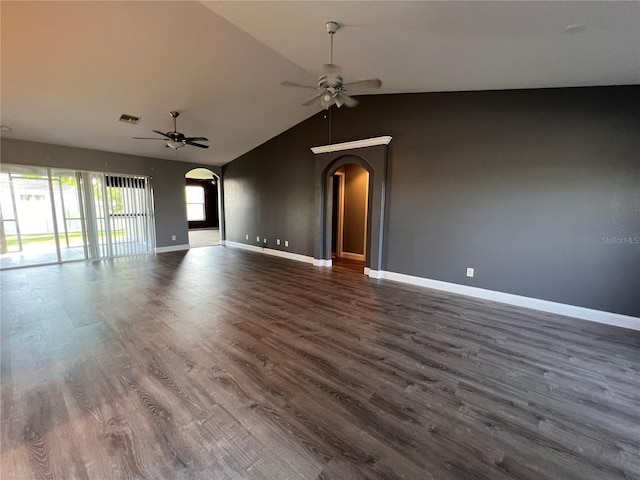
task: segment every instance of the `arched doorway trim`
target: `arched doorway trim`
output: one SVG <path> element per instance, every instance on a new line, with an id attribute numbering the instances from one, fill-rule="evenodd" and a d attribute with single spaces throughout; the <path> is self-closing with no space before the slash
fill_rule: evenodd
<path id="1" fill-rule="evenodd" d="M 314 266 L 331 266 L 331 214 L 333 201 L 331 175 L 343 165 L 355 163 L 367 170 L 369 175 L 368 241 L 365 273 L 376 278 L 382 267 L 382 259 L 387 163 L 387 146 L 393 137 L 385 136 L 351 142 L 315 147 L 311 149 L 315 155 L 315 168 L 314 173 L 316 218 L 314 232 Z"/>
<path id="2" fill-rule="evenodd" d="M 203 179 L 212 178 L 216 180 L 217 184 L 217 196 L 218 220 L 219 226 L 220 244 L 224 246 L 225 240 L 225 226 L 223 198 L 224 198 L 223 185 L 221 172 L 221 168 L 216 166 L 210 166 L 212 167 L 198 168 L 191 168 L 186 171 L 184 177 L 187 178 L 198 178 Z M 211 173 L 211 177 L 206 176 Z"/>

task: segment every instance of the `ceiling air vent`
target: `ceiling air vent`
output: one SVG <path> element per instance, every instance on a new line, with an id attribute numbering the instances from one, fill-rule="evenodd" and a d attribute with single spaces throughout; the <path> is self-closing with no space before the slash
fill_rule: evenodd
<path id="1" fill-rule="evenodd" d="M 122 114 L 120 118 L 119 117 L 119 121 L 126 123 L 133 124 L 138 124 L 141 118 L 133 116 L 132 115 Z"/>

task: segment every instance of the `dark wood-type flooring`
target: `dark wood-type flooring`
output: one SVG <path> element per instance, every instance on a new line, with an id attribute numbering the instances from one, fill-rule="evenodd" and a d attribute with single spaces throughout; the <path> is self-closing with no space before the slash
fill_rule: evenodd
<path id="1" fill-rule="evenodd" d="M 370 278 L 349 270 L 324 268 L 229 248 L 213 247 L 153 256 L 32 268 L 2 272 L 1 429 L 1 479 L 365 479 L 539 479 L 570 480 L 640 478 L 640 333 Z"/>
<path id="2" fill-rule="evenodd" d="M 333 257 L 332 262 L 334 269 L 338 269 L 338 270 L 347 268 L 362 274 L 364 271 L 365 266 L 365 262 L 356 260 L 349 259 L 342 257 Z"/>

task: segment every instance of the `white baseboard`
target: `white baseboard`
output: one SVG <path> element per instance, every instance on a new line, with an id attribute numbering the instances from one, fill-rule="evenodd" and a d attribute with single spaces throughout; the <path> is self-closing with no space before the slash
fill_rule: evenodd
<path id="1" fill-rule="evenodd" d="M 329 260 L 323 259 L 315 259 L 314 257 L 313 261 L 313 265 L 315 266 L 324 267 L 331 267 L 332 265 L 332 261 L 330 258 Z"/>
<path id="2" fill-rule="evenodd" d="M 187 250 L 191 249 L 189 244 L 183 244 L 181 245 L 177 245 L 158 247 L 155 248 L 155 253 L 165 253 L 177 251 Z"/>
<path id="3" fill-rule="evenodd" d="M 243 249 L 256 252 L 303 262 L 313 264 L 314 261 L 313 257 L 284 251 L 267 248 L 230 241 L 226 240 L 224 245 L 230 247 Z"/>
<path id="4" fill-rule="evenodd" d="M 566 316 L 640 331 L 640 318 L 554 302 L 479 288 L 398 273 L 385 271 L 376 271 L 365 269 L 365 273 L 372 278 L 385 279 L 423 287 L 479 298 Z"/>
<path id="5" fill-rule="evenodd" d="M 340 256 L 343 258 L 360 261 L 364 261 L 365 259 L 365 255 L 363 254 L 358 254 L 349 252 L 345 252 L 343 251 Z"/>
<path id="6" fill-rule="evenodd" d="M 364 274 L 376 279 L 384 279 L 463 295 L 512 305 L 599 323 L 640 331 L 640 318 L 549 301 L 474 287 L 381 270 L 372 270 L 368 267 L 364 267 Z M 234 242 L 226 241 L 225 245 L 233 247 L 281 257 L 312 264 L 316 266 L 332 267 L 332 260 L 314 259 L 313 257 Z M 188 249 L 188 245 L 172 247 L 160 247 L 173 249 L 161 251 L 170 251 Z M 158 254 L 161 249 L 155 249 Z"/>
<path id="7" fill-rule="evenodd" d="M 365 267 L 364 270 L 364 274 L 372 278 L 378 279 L 382 278 L 381 273 L 382 275 L 382 271 L 371 270 L 369 267 Z"/>

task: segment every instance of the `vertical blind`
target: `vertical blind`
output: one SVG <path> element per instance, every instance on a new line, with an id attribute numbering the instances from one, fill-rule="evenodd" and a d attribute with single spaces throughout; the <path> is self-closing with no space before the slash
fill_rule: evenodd
<path id="1" fill-rule="evenodd" d="M 154 243 L 152 193 L 149 178 L 140 176 L 120 175 L 108 175 L 89 173 L 92 189 L 93 207 L 98 228 L 98 236 L 94 235 L 94 243 L 98 246 L 93 253 L 95 257 L 114 257 L 140 254 L 149 252 L 153 249 Z"/>

